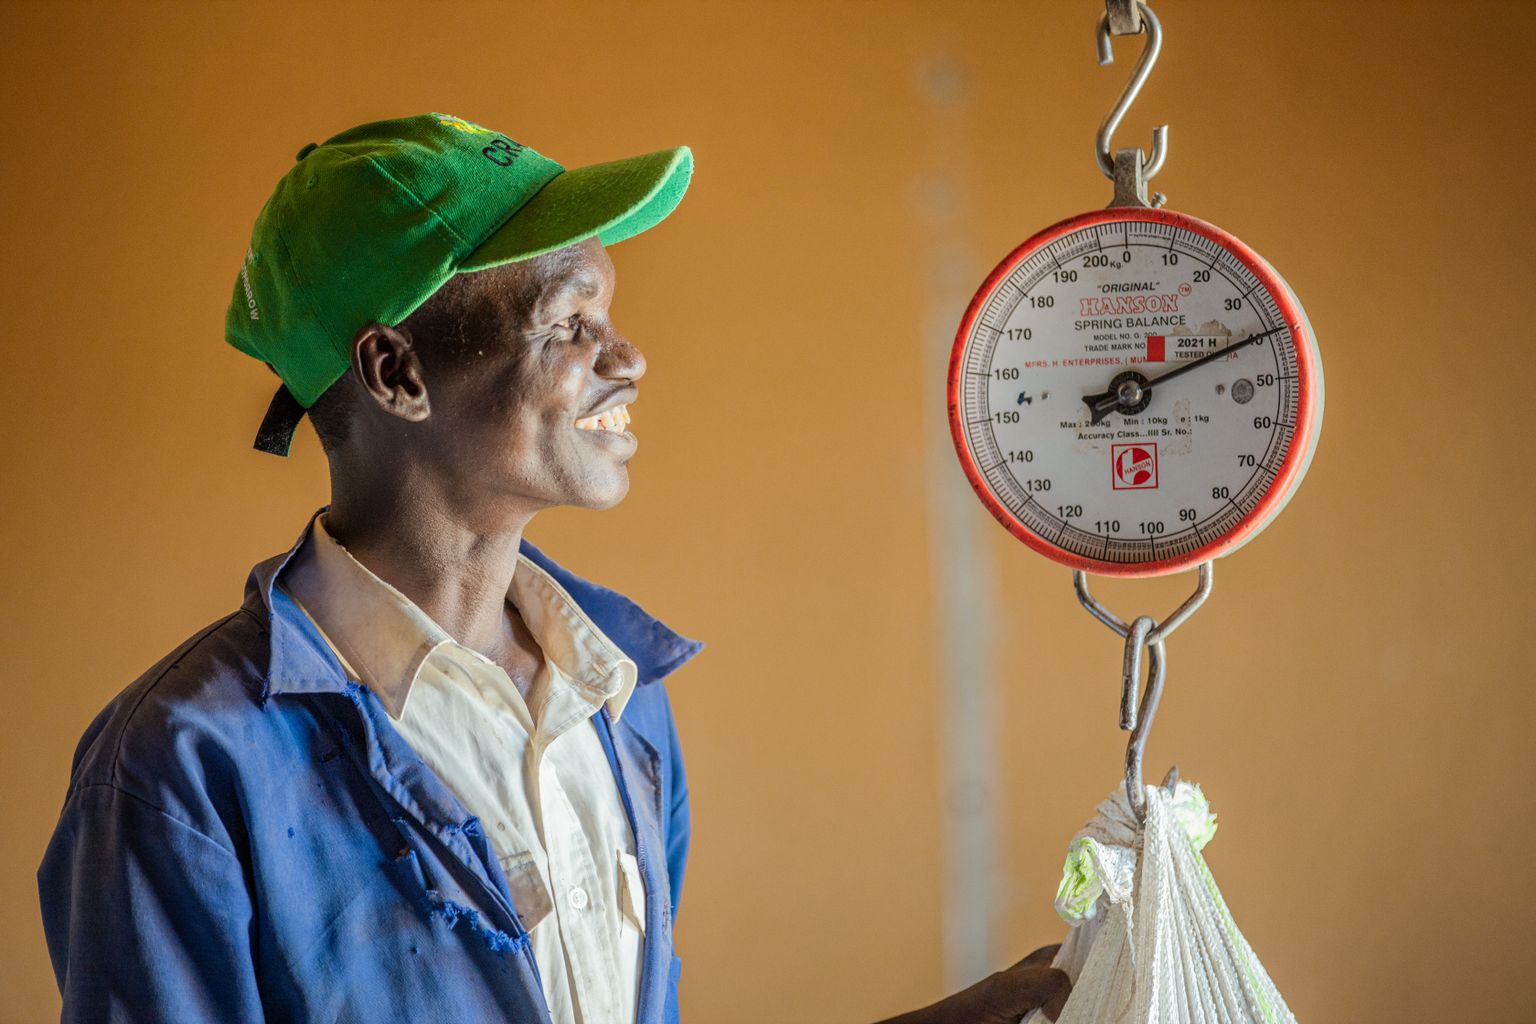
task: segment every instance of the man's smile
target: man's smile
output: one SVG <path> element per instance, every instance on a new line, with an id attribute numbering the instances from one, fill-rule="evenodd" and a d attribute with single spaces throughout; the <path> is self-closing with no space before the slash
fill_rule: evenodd
<path id="1" fill-rule="evenodd" d="M 600 412 L 576 421 L 575 426 L 578 430 L 585 431 L 603 446 L 617 450 L 622 454 L 632 454 L 638 446 L 637 437 L 626 428 L 632 419 L 627 404 L 616 404 Z"/>
<path id="2" fill-rule="evenodd" d="M 574 425 L 579 429 L 621 432 L 626 432 L 627 425 L 631 422 L 632 418 L 627 409 L 627 404 L 619 404 L 599 413 L 577 420 Z"/>

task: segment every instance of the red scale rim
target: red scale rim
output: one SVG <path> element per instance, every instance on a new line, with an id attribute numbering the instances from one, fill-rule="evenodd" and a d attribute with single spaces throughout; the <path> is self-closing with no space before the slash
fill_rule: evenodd
<path id="1" fill-rule="evenodd" d="M 1299 483 L 1312 446 L 1314 428 L 1316 347 L 1299 304 L 1286 283 L 1268 263 L 1242 241 L 1209 223 L 1179 212 L 1144 208 L 1116 208 L 1080 214 L 1044 229 L 1015 248 L 988 276 L 971 301 L 958 328 L 949 366 L 947 396 L 951 433 L 963 469 L 974 490 L 991 514 L 1018 539 L 1044 556 L 1072 568 L 1107 576 L 1142 577 L 1173 573 L 1233 551 L 1259 532 L 1282 506 Z M 1253 274 L 1274 299 L 1289 330 L 1297 353 L 1297 409 L 1292 441 L 1280 469 L 1254 508 L 1223 536 L 1189 552 L 1169 558 L 1127 563 L 1090 559 L 1057 546 L 1023 525 L 991 492 L 969 448 L 964 431 L 960 399 L 963 358 L 973 326 L 996 287 L 1021 263 L 1059 238 L 1086 227 L 1122 222 L 1153 222 L 1184 229 L 1201 236 L 1233 254 Z"/>

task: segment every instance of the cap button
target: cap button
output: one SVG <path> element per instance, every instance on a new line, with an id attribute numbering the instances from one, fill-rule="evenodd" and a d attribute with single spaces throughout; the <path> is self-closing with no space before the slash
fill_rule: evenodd
<path id="1" fill-rule="evenodd" d="M 295 160 L 302 161 L 307 155 L 318 147 L 318 143 L 311 142 L 301 148 L 296 155 Z"/>

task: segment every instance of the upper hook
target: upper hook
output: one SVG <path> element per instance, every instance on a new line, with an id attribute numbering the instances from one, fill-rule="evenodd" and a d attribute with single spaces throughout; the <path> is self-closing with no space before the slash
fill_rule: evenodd
<path id="1" fill-rule="evenodd" d="M 1111 146 L 1111 137 L 1143 87 L 1159 55 L 1162 39 L 1159 21 L 1146 4 L 1136 0 L 1132 0 L 1147 37 L 1146 44 L 1132 76 L 1117 102 L 1103 122 L 1096 136 L 1097 159 L 1103 173 L 1112 180 L 1115 176 L 1114 155 Z M 1154 127 L 1152 149 L 1143 166 L 1143 181 L 1152 178 L 1163 166 L 1167 149 L 1167 124 Z M 1110 16 L 1107 10 L 1097 25 L 1098 62 L 1102 66 L 1114 62 Z"/>

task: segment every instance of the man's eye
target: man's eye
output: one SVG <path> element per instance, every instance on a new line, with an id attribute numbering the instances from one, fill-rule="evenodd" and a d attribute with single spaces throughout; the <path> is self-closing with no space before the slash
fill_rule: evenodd
<path id="1" fill-rule="evenodd" d="M 576 314 L 559 321 L 555 326 L 559 329 L 569 331 L 574 334 L 579 332 L 583 326 L 583 321 L 581 315 Z"/>

